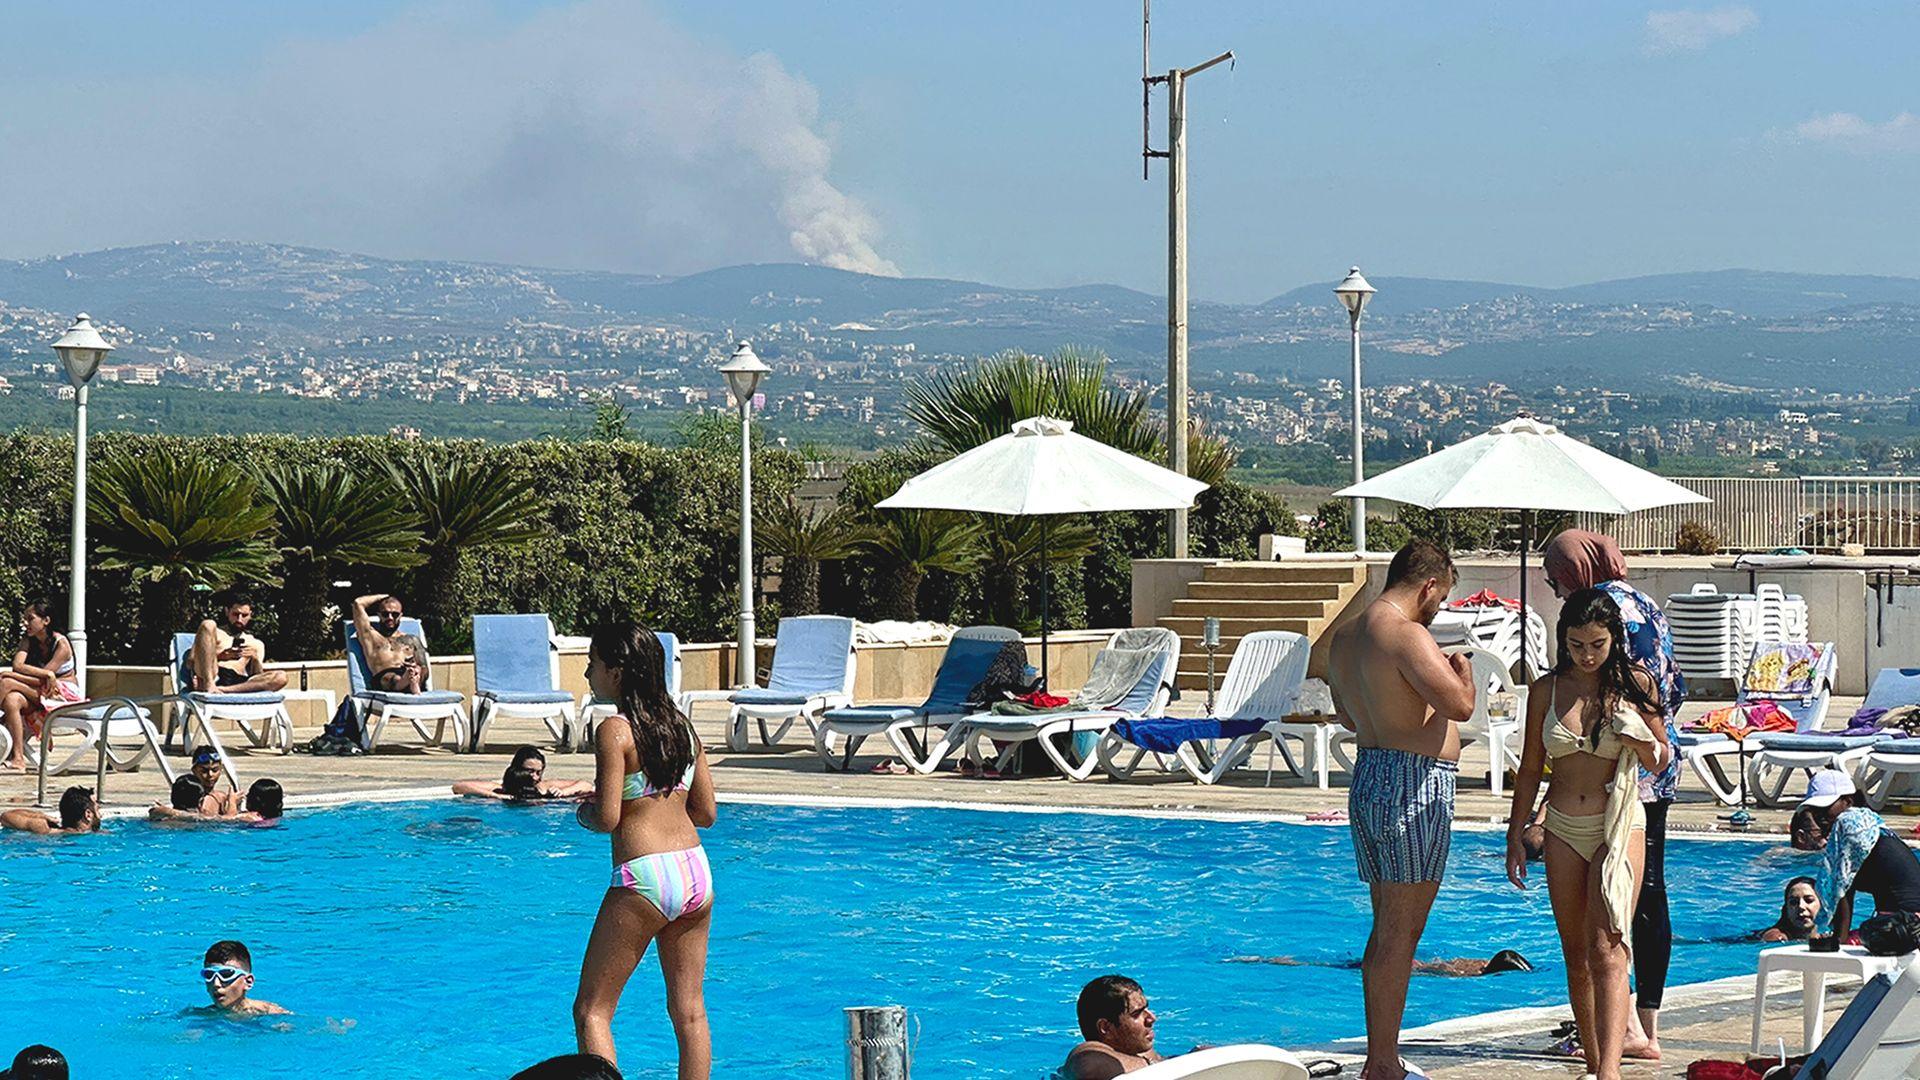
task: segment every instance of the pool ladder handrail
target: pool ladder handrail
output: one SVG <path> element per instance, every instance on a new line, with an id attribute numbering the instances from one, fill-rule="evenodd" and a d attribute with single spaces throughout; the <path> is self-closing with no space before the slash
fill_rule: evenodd
<path id="1" fill-rule="evenodd" d="M 81 715 L 90 722 L 96 722 L 92 716 L 83 716 L 104 705 L 97 719 L 98 724 L 95 798 L 98 803 L 105 803 L 105 781 L 109 764 L 108 747 L 110 724 L 122 709 L 136 721 L 144 721 L 142 707 L 157 707 L 174 699 L 167 695 L 136 698 L 124 695 L 106 695 L 64 705 L 49 711 L 41 723 L 36 805 L 43 809 L 48 808 L 47 795 L 52 730 L 56 720 L 69 715 Z M 157 740 L 151 722 L 142 724 L 142 734 L 169 784 L 176 779 L 175 771 L 165 758 L 164 747 Z"/>

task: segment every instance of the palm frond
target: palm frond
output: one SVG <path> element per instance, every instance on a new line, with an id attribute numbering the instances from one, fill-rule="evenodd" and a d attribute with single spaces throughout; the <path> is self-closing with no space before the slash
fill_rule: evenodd
<path id="1" fill-rule="evenodd" d="M 271 507 L 255 503 L 255 483 L 240 467 L 195 456 L 107 451 L 93 469 L 88 492 L 88 517 L 96 545 L 97 565 L 103 569 L 125 569 L 153 583 L 176 577 L 191 585 L 219 589 L 240 580 L 273 584 L 272 569 L 279 555 L 270 541 L 275 516 Z"/>
<path id="2" fill-rule="evenodd" d="M 283 555 L 321 562 L 403 569 L 424 563 L 422 515 L 406 506 L 391 483 L 358 475 L 334 466 L 279 466 L 264 470 L 259 477 L 261 494 L 277 519 L 277 543 Z"/>

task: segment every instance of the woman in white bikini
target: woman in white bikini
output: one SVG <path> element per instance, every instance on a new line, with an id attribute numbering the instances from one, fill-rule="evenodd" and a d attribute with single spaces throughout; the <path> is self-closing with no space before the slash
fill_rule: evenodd
<path id="1" fill-rule="evenodd" d="M 581 825 L 612 836 L 612 875 L 587 946 L 573 1011 L 579 1051 L 616 1061 L 611 1024 L 622 990 L 650 944 L 656 942 L 667 994 L 667 1008 L 678 1043 L 679 1080 L 707 1080 L 711 1070 L 711 1048 L 703 991 L 713 893 L 711 870 L 697 832 L 716 821 L 716 802 L 705 755 L 689 719 L 676 707 L 666 689 L 664 652 L 654 632 L 630 622 L 594 632 L 586 675 L 597 698 L 618 703 L 619 712 L 596 729 L 596 795 L 576 811 Z"/>
<path id="2" fill-rule="evenodd" d="M 1600 1080 L 1617 1080 L 1628 1020 L 1626 937 L 1632 921 L 1645 855 L 1645 818 L 1637 787 L 1638 769 L 1660 770 L 1672 754 L 1653 680 L 1625 652 L 1625 631 L 1618 605 L 1600 589 L 1585 589 L 1566 599 L 1558 622 L 1558 665 L 1530 687 L 1525 741 L 1508 831 L 1507 872 L 1516 887 L 1526 888 L 1527 861 L 1522 832 L 1531 815 L 1548 759 L 1554 765 L 1544 825 L 1547 884 L 1566 963 L 1569 993 L 1588 1073 Z"/>

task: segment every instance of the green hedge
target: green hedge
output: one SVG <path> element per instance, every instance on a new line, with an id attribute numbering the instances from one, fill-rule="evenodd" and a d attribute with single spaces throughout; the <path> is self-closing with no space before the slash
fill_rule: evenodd
<path id="1" fill-rule="evenodd" d="M 598 618 L 629 613 L 689 640 L 730 640 L 737 603 L 737 460 L 729 451 L 666 448 L 635 441 L 412 441 L 378 435 L 335 438 L 270 435 L 184 437 L 110 434 L 94 438 L 95 454 L 115 445 L 139 453 L 212 455 L 253 465 L 331 463 L 370 473 L 395 456 L 439 462 L 464 457 L 494 459 L 533 477 L 549 500 L 552 537 L 525 547 L 470 552 L 456 584 L 458 612 L 546 611 L 561 632 L 582 633 Z M 0 437 L 0 614 L 10 623 L 26 597 L 49 596 L 64 611 L 71 515 L 72 438 L 15 432 Z M 1098 538 L 1092 556 L 1052 570 L 1052 609 L 1055 627 L 1126 625 L 1130 616 L 1130 558 L 1165 555 L 1165 516 L 1160 514 L 1112 514 L 1086 519 Z M 1191 518 L 1194 555 L 1251 559 L 1261 532 L 1298 532 L 1282 499 L 1231 481 L 1203 493 Z M 135 649 L 139 594 L 127 574 L 94 570 L 89 577 L 89 650 L 96 663 L 158 663 Z M 920 617 L 958 623 L 982 621 L 988 610 L 983 573 L 930 575 L 921 592 Z M 870 555 L 822 568 L 823 609 L 870 617 L 873 581 L 881 557 Z M 802 460 L 790 451 L 763 447 L 755 456 L 755 499 L 785 499 L 800 482 Z M 347 567 L 354 591 L 408 590 L 410 573 Z M 260 633 L 274 640 L 279 596 L 272 585 L 253 586 Z M 1023 624 L 1038 625 L 1038 570 L 1017 574 Z M 459 650 L 470 644 L 470 626 L 431 628 L 437 648 Z M 857 474 L 902 468 L 907 455 L 888 455 L 852 467 Z M 771 633 L 779 615 L 776 599 L 763 598 L 761 631 Z"/>
<path id="2" fill-rule="evenodd" d="M 542 440 L 504 444 L 473 441 L 411 441 L 388 437 L 315 438 L 262 435 L 193 437 L 105 435 L 92 442 L 96 453 L 116 443 L 137 453 L 216 455 L 258 466 L 329 462 L 368 472 L 397 455 L 441 462 L 457 457 L 495 458 L 537 478 L 538 489 L 549 496 L 552 537 L 527 547 L 469 552 L 456 585 L 458 611 L 546 611 L 562 632 L 583 632 L 596 618 L 629 613 L 691 641 L 729 638 L 736 604 L 738 471 L 734 458 L 696 450 L 667 449 L 639 442 Z M 0 609 L 10 621 L 25 597 L 48 595 L 64 610 L 71 522 L 72 440 L 53 435 L 0 435 L 0 479 L 10 496 L 0 500 Z M 90 656 L 101 663 L 156 663 L 159 658 L 134 654 L 139 595 L 126 573 L 95 571 L 88 575 Z M 783 498 L 798 481 L 802 465 L 795 454 L 765 449 L 756 457 L 756 494 Z M 355 591 L 408 590 L 406 572 L 346 568 Z M 253 586 L 262 636 L 274 638 L 277 589 Z M 437 648 L 458 649 L 470 644 L 470 625 L 431 628 Z"/>

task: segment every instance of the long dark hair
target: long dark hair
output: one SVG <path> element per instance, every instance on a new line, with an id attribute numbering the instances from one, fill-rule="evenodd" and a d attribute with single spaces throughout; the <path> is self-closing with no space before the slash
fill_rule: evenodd
<path id="1" fill-rule="evenodd" d="M 1609 715 L 1624 701 L 1646 712 L 1658 714 L 1662 711 L 1649 688 L 1642 668 L 1629 658 L 1625 648 L 1626 632 L 1623 619 L 1615 601 L 1601 588 L 1585 588 L 1567 598 L 1562 606 L 1557 627 L 1558 658 L 1553 671 L 1556 676 L 1565 674 L 1573 668 L 1573 660 L 1567 641 L 1569 632 L 1576 627 L 1602 625 L 1607 629 L 1611 639 L 1609 652 L 1597 673 L 1602 711 Z M 1601 725 L 1589 723 L 1596 746 L 1603 729 Z"/>
<path id="2" fill-rule="evenodd" d="M 657 791 L 668 791 L 677 786 L 696 759 L 695 735 L 689 719 L 679 709 L 666 689 L 666 653 L 653 631 L 631 620 L 596 627 L 591 638 L 591 651 L 607 669 L 621 673 L 620 694 L 616 704 L 630 726 L 646 782 Z"/>
<path id="3" fill-rule="evenodd" d="M 59 635 L 52 623 L 54 611 L 51 602 L 43 598 L 30 601 L 23 606 L 23 614 L 27 613 L 49 621 L 46 641 L 24 634 L 21 647 L 27 654 L 27 662 L 34 666 L 45 666 L 58 650 Z"/>
<path id="4" fill-rule="evenodd" d="M 1817 880 L 1808 876 L 1797 876 L 1788 881 L 1784 889 L 1780 915 L 1775 926 L 1785 932 L 1793 932 L 1796 928 L 1790 917 L 1790 908 L 1794 888 L 1803 884 L 1813 889 L 1817 898 L 1819 890 Z"/>

